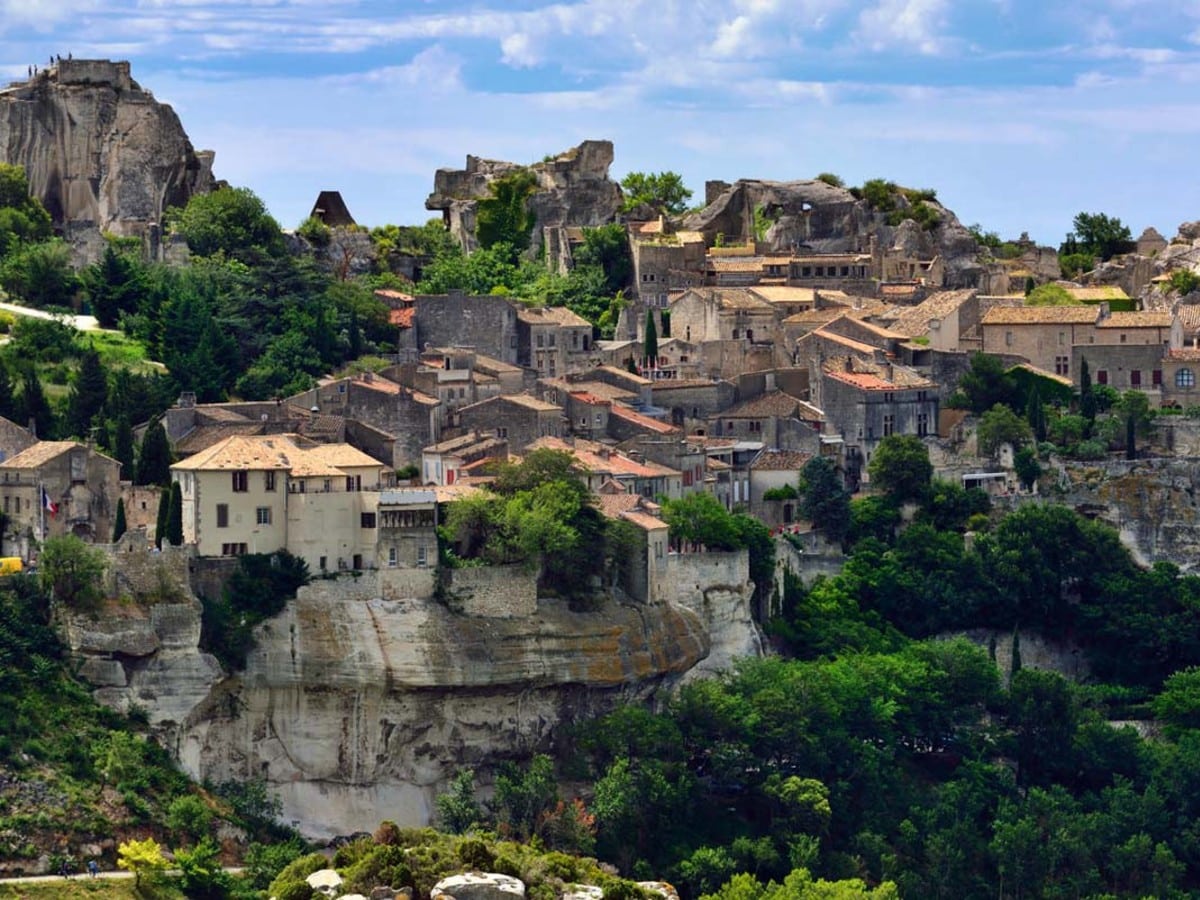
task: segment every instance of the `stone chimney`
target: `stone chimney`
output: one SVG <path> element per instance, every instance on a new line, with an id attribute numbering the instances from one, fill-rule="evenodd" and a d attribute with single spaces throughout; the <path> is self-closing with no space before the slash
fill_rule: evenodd
<path id="1" fill-rule="evenodd" d="M 1109 318 L 1111 314 L 1110 305 L 1108 301 L 1102 301 L 1099 305 L 1098 321 L 1103 321 Z"/>
<path id="2" fill-rule="evenodd" d="M 196 404 L 196 394 L 192 391 L 182 391 L 177 401 L 177 407 L 185 409 L 195 408 Z"/>

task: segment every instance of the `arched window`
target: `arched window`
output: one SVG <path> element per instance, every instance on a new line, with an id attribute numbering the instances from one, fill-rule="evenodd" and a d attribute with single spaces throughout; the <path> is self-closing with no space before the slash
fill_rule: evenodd
<path id="1" fill-rule="evenodd" d="M 1196 376 L 1194 371 L 1189 368 L 1185 367 L 1178 370 L 1175 375 L 1175 386 L 1178 388 L 1194 388 L 1196 384 Z"/>

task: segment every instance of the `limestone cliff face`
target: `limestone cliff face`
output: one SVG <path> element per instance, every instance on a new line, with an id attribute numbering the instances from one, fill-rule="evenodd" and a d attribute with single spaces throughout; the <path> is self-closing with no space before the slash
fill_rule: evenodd
<path id="1" fill-rule="evenodd" d="M 194 150 L 173 108 L 159 102 L 130 78 L 129 63 L 98 60 L 63 60 L 51 68 L 0 91 L 0 162 L 21 165 L 27 173 L 32 193 L 44 203 L 55 223 L 87 257 L 102 246 L 101 231 L 130 236 L 143 236 L 170 205 L 184 205 L 192 195 L 213 189 L 212 152 Z"/>
<path id="2" fill-rule="evenodd" d="M 644 697 L 679 678 L 708 655 L 711 641 L 698 615 L 672 605 L 637 607 L 611 604 L 596 613 L 573 613 L 556 602 L 540 602 L 534 615 L 500 619 L 457 614 L 433 601 L 377 599 L 369 588 L 346 580 L 310 584 L 283 613 L 263 626 L 244 672 L 225 681 L 169 736 L 186 770 L 217 781 L 263 775 L 282 800 L 285 818 L 315 837 L 373 828 L 383 817 L 413 825 L 430 822 L 434 798 L 460 766 L 476 766 L 483 775 L 497 762 L 549 744 L 561 723 L 606 711 L 621 700 Z"/>
<path id="3" fill-rule="evenodd" d="M 434 190 L 426 201 L 426 209 L 442 212 L 450 231 L 468 253 L 479 247 L 475 233 L 477 200 L 489 196 L 492 181 L 525 168 L 535 175 L 537 187 L 528 204 L 536 219 L 530 248 L 533 254 L 544 245 L 547 259 L 562 266 L 570 259 L 566 231 L 567 227 L 596 227 L 613 221 L 623 202 L 621 188 L 607 176 L 614 154 L 612 142 L 592 139 L 557 156 L 529 166 L 468 156 L 463 170 L 439 169 L 435 176 Z"/>

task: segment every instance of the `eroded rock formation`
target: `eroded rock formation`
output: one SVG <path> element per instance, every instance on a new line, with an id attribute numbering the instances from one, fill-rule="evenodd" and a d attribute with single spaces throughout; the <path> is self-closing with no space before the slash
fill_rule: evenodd
<path id="1" fill-rule="evenodd" d="M 146 236 L 168 206 L 185 204 L 192 195 L 213 189 L 212 152 L 194 150 L 173 108 L 158 101 L 130 77 L 129 63 L 103 60 L 62 60 L 54 66 L 0 91 L 0 161 L 24 167 L 33 194 L 45 204 L 54 222 L 84 258 L 94 257 L 103 246 L 102 231 L 127 236 Z"/>
<path id="2" fill-rule="evenodd" d="M 426 209 L 442 212 L 448 228 L 467 253 L 479 247 L 476 235 L 476 208 L 479 200 L 490 195 L 491 184 L 497 179 L 524 169 L 534 174 L 538 186 L 528 202 L 535 219 L 531 248 L 533 254 L 544 246 L 547 260 L 560 266 L 570 259 L 566 228 L 572 227 L 596 227 L 613 221 L 622 206 L 623 198 L 619 185 L 607 176 L 614 154 L 612 141 L 589 140 L 559 155 L 528 166 L 509 162 L 483 159 L 468 155 L 464 170 L 438 169 L 433 191 L 426 201 Z"/>

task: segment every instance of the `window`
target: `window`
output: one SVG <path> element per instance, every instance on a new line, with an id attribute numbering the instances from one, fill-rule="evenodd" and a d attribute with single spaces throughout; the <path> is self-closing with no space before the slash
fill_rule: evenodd
<path id="1" fill-rule="evenodd" d="M 1065 338 L 1065 332 L 1058 332 L 1058 342 L 1059 346 L 1065 346 L 1066 341 Z"/>
<path id="2" fill-rule="evenodd" d="M 508 429 L 505 427 L 496 427 L 496 436 L 499 438 L 508 438 Z"/>
<path id="3" fill-rule="evenodd" d="M 1102 369 L 1097 371 L 1097 384 L 1102 385 L 1106 385 L 1109 383 L 1108 378 L 1108 374 L 1107 370 Z"/>
<path id="4" fill-rule="evenodd" d="M 1162 370 L 1156 369 L 1152 371 L 1152 385 L 1155 387 L 1161 387 L 1162 383 Z"/>
<path id="5" fill-rule="evenodd" d="M 1006 346 L 1013 346 L 1013 332 L 1008 330 L 1005 334 L 1005 342 Z"/>
<path id="6" fill-rule="evenodd" d="M 883 433 L 884 437 L 892 435 L 895 429 L 895 415 L 890 413 L 883 416 Z"/>
<path id="7" fill-rule="evenodd" d="M 917 435 L 923 437 L 928 434 L 928 414 L 924 413 L 919 413 L 917 419 Z"/>
<path id="8" fill-rule="evenodd" d="M 319 559 L 319 569 L 323 571 L 327 569 L 327 557 L 322 555 Z"/>
<path id="9" fill-rule="evenodd" d="M 256 507 L 256 525 L 270 525 L 272 521 L 272 509 L 269 507 Z"/>
<path id="10" fill-rule="evenodd" d="M 360 520 L 362 528 L 376 528 L 376 514 L 372 512 L 362 512 Z"/>
<path id="11" fill-rule="evenodd" d="M 18 495 L 14 500 L 15 513 L 20 515 L 21 509 L 21 499 Z"/>
<path id="12" fill-rule="evenodd" d="M 1120 336 L 1120 343 L 1126 343 L 1127 337 L 1126 333 L 1121 333 Z"/>
<path id="13" fill-rule="evenodd" d="M 276 489 L 276 472 L 272 471 L 268 471 L 264 473 L 264 487 L 266 492 L 274 492 Z"/>
<path id="14" fill-rule="evenodd" d="M 1141 386 L 1141 370 L 1134 369 L 1130 371 L 1130 386 L 1136 388 Z"/>
<path id="15" fill-rule="evenodd" d="M 243 542 L 241 543 L 228 543 L 222 544 L 222 556 L 234 556 L 245 555 L 247 552 L 247 544 Z"/>
<path id="16" fill-rule="evenodd" d="M 235 492 L 248 492 L 248 472 L 245 470 L 231 472 L 232 478 L 232 490 Z"/>
<path id="17" fill-rule="evenodd" d="M 555 333 L 551 332 L 548 336 L 547 342 L 547 346 L 552 348 L 556 346 L 556 337 Z"/>
<path id="18" fill-rule="evenodd" d="M 417 566 L 423 568 L 427 566 L 427 549 L 424 545 L 417 548 Z"/>
<path id="19" fill-rule="evenodd" d="M 398 563 L 398 552 L 396 546 L 388 547 L 388 563 L 389 567 L 395 567 Z"/>
<path id="20" fill-rule="evenodd" d="M 227 504 L 217 504 L 216 509 L 216 521 L 217 527 L 221 528 L 228 527 L 229 514 L 229 509 Z"/>
<path id="21" fill-rule="evenodd" d="M 732 338 L 735 340 L 739 339 L 739 329 L 733 329 L 732 332 Z"/>
<path id="22" fill-rule="evenodd" d="M 541 349 L 544 345 L 544 335 L 539 333 L 536 337 L 536 346 Z"/>
<path id="23" fill-rule="evenodd" d="M 1067 356 L 1055 356 L 1055 372 L 1056 374 L 1065 376 L 1070 374 L 1069 369 L 1070 358 Z"/>
<path id="24" fill-rule="evenodd" d="M 1178 370 L 1175 375 L 1175 387 L 1189 389 L 1195 387 L 1196 379 L 1194 371 L 1189 368 L 1185 367 Z"/>

